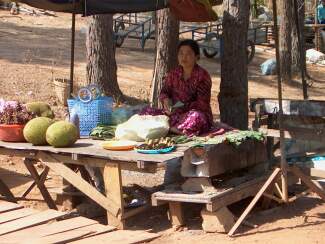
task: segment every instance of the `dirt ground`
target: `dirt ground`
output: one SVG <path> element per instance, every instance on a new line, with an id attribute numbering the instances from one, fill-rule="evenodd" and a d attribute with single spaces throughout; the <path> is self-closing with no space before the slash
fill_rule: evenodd
<path id="1" fill-rule="evenodd" d="M 47 101 L 55 110 L 57 117 L 64 117 L 65 109 L 57 101 L 53 85 L 53 78 L 69 78 L 70 36 L 71 16 L 57 13 L 58 17 L 42 16 L 35 17 L 22 14 L 15 16 L 10 16 L 8 12 L 0 10 L 0 97 L 10 100 L 19 100 L 23 102 L 36 101 Z M 154 209 L 146 213 L 145 217 L 139 216 L 130 221 L 130 228 L 151 229 L 163 235 L 152 243 L 213 243 L 217 242 L 228 243 L 324 243 L 323 239 L 325 232 L 325 204 L 312 194 L 298 200 L 288 206 L 281 206 L 267 212 L 254 213 L 248 220 L 260 226 L 255 229 L 241 227 L 237 238 L 230 238 L 222 234 L 207 234 L 202 231 L 198 206 L 188 206 L 187 217 L 188 227 L 181 231 L 175 231 L 170 227 L 164 209 Z M 144 100 L 148 99 L 154 59 L 153 41 L 148 41 L 144 51 L 141 51 L 139 42 L 135 40 L 126 40 L 122 48 L 117 49 L 118 79 L 121 88 L 124 94 Z M 273 56 L 272 51 L 265 51 L 267 47 L 259 47 L 253 61 L 249 66 L 249 98 L 270 97 L 274 98 L 278 95 L 275 76 L 261 76 L 259 67 L 262 62 Z M 22 194 L 31 182 L 31 178 L 22 165 L 20 158 L 0 156 L 0 177 L 4 179 L 17 195 Z M 77 17 L 76 49 L 76 65 L 75 78 L 81 86 L 85 81 L 85 34 L 86 18 Z M 208 70 L 212 76 L 213 84 L 211 105 L 216 118 L 218 118 L 218 109 L 217 98 L 220 81 L 220 60 L 202 58 L 200 64 Z M 310 98 L 319 100 L 325 98 L 325 67 L 309 65 L 308 70 L 313 79 L 313 85 L 309 89 Z M 124 174 L 127 183 L 133 183 L 154 185 L 162 179 L 162 173 L 155 176 Z M 299 79 L 284 84 L 284 98 L 302 99 L 302 87 Z M 30 196 L 31 200 L 22 203 L 28 206 L 45 209 L 46 205 L 41 200 L 38 190 L 33 190 Z M 59 180 L 55 175 L 51 174 L 47 184 L 51 188 L 57 187 Z M 244 204 L 235 206 L 238 211 L 243 210 Z"/>

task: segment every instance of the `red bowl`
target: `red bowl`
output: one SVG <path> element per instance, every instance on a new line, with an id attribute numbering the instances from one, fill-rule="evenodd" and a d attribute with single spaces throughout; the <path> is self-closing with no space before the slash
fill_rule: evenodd
<path id="1" fill-rule="evenodd" d="M 26 141 L 23 134 L 23 130 L 25 125 L 14 124 L 10 125 L 4 124 L 0 124 L 0 139 L 1 141 L 10 142 L 24 142 Z"/>

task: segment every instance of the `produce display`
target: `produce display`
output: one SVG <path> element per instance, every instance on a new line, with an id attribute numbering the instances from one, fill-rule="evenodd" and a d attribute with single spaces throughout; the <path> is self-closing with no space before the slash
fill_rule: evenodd
<path id="1" fill-rule="evenodd" d="M 46 137 L 46 132 L 49 126 L 55 122 L 51 119 L 46 117 L 38 117 L 29 121 L 25 126 L 23 132 L 26 141 L 31 143 L 34 145 L 45 145 L 47 144 Z"/>
<path id="2" fill-rule="evenodd" d="M 147 140 L 142 144 L 138 146 L 136 146 L 136 149 L 147 150 L 156 150 L 163 149 L 167 148 L 172 147 L 176 144 L 175 143 L 170 137 L 166 137 L 166 138 L 155 139 Z"/>
<path id="3" fill-rule="evenodd" d="M 95 140 L 105 140 L 112 139 L 116 136 L 115 135 L 116 126 L 104 125 L 99 125 L 93 129 L 92 130 L 90 134 L 90 137 Z"/>
<path id="4" fill-rule="evenodd" d="M 137 142 L 125 140 L 121 141 L 108 141 L 103 143 L 102 146 L 104 149 L 118 151 L 133 150 L 133 149 L 137 144 Z"/>
<path id="5" fill-rule="evenodd" d="M 18 102 L 14 101 L 9 101 L 0 100 L 0 124 L 8 124 L 6 125 L 13 124 L 18 124 L 23 125 L 27 123 L 30 120 L 35 117 L 33 113 L 28 111 L 27 112 L 26 106 Z"/>
<path id="6" fill-rule="evenodd" d="M 242 131 L 230 132 L 226 134 L 226 140 L 227 142 L 236 146 L 238 146 L 243 142 L 249 139 L 255 140 L 258 141 L 264 141 L 265 137 L 263 133 L 255 131 L 250 131 L 246 130 L 248 131 Z"/>
<path id="7" fill-rule="evenodd" d="M 78 136 L 78 131 L 77 127 L 73 124 L 69 122 L 65 121 L 59 121 L 54 123 L 47 129 L 46 134 L 46 141 L 51 145 L 54 147 L 68 147 L 73 145 L 77 140 L 79 135 Z"/>
<path id="8" fill-rule="evenodd" d="M 26 107 L 28 111 L 33 113 L 34 114 L 39 117 L 47 117 L 52 119 L 55 117 L 53 112 L 51 109 L 50 105 L 44 102 L 31 102 L 26 104 Z"/>

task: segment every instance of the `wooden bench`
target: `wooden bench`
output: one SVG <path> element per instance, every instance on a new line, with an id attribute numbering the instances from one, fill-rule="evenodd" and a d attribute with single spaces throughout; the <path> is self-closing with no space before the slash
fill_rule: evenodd
<path id="1" fill-rule="evenodd" d="M 182 206 L 183 203 L 196 203 L 205 205 L 205 209 L 201 213 L 203 220 L 210 218 L 214 215 L 214 221 L 218 221 L 219 227 L 214 232 L 227 232 L 234 223 L 234 218 L 227 208 L 229 205 L 244 199 L 248 197 L 253 196 L 257 193 L 267 178 L 267 174 L 260 177 L 253 175 L 247 175 L 242 177 L 234 178 L 224 183 L 220 187 L 216 187 L 214 191 L 209 190 L 204 192 L 198 193 L 193 192 L 191 193 L 180 190 L 165 190 L 152 194 L 152 204 L 156 206 L 164 204 L 169 204 L 169 209 L 170 219 L 173 226 L 177 226 L 184 225 L 184 220 Z M 203 225 L 203 229 L 210 232 L 212 230 Z M 224 217 L 226 212 L 226 218 Z"/>

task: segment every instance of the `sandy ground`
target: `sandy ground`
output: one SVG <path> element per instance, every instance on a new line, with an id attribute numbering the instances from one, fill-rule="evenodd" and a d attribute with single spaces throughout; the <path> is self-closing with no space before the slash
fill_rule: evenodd
<path id="1" fill-rule="evenodd" d="M 23 15 L 11 16 L 5 11 L 0 11 L 0 97 L 12 100 L 18 99 L 23 102 L 42 100 L 48 101 L 55 111 L 58 117 L 63 117 L 65 109 L 57 101 L 53 85 L 53 78 L 69 78 L 70 32 L 70 15 L 58 14 L 59 17 L 42 16 L 38 17 Z M 240 235 L 236 238 L 230 238 L 222 234 L 205 234 L 200 226 L 199 206 L 187 206 L 187 228 L 182 231 L 175 231 L 170 227 L 164 209 L 152 209 L 144 216 L 139 216 L 131 220 L 129 225 L 131 229 L 151 229 L 162 234 L 161 238 L 157 239 L 152 243 L 235 243 L 324 243 L 325 225 L 325 204 L 316 197 L 311 195 L 300 199 L 288 206 L 281 206 L 270 212 L 254 213 L 249 220 L 253 223 L 259 224 L 259 228 L 253 229 L 245 227 L 240 228 Z M 145 50 L 141 51 L 139 42 L 135 40 L 126 40 L 122 48 L 117 49 L 118 81 L 122 90 L 125 94 L 145 100 L 148 99 L 154 59 L 153 41 L 148 41 Z M 268 58 L 273 57 L 272 53 L 261 51 L 266 47 L 262 47 L 257 52 L 253 61 L 249 66 L 249 97 L 277 97 L 276 80 L 273 76 L 261 77 L 259 65 Z M 31 182 L 30 176 L 22 166 L 20 158 L 0 156 L 0 177 L 4 179 L 17 195 L 21 194 Z M 76 67 L 75 78 L 80 86 L 85 82 L 85 33 L 86 19 L 78 17 L 77 22 L 76 49 Z M 219 60 L 202 58 L 200 64 L 210 72 L 213 81 L 212 100 L 211 104 L 216 118 L 218 116 L 217 94 L 219 90 L 220 78 L 220 64 Z M 325 69 L 317 66 L 308 67 L 310 75 L 314 78 L 313 85 L 309 90 L 309 94 L 312 99 L 325 99 Z M 284 84 L 284 98 L 302 98 L 301 81 L 295 80 Z M 162 174 L 153 177 L 148 175 L 135 176 L 125 175 L 126 183 L 134 182 L 152 185 L 162 180 Z M 32 200 L 23 203 L 28 206 L 45 209 L 46 205 L 42 202 L 38 190 L 33 190 L 30 196 Z M 59 180 L 55 175 L 51 174 L 46 184 L 50 187 L 57 187 Z M 234 207 L 238 212 L 244 208 L 245 202 Z"/>

